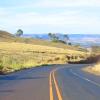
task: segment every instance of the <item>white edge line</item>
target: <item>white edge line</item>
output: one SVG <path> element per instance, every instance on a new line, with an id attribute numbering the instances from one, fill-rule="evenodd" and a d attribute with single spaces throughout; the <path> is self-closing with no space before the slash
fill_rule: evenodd
<path id="1" fill-rule="evenodd" d="M 72 71 L 74 70 L 70 69 L 70 72 L 74 75 L 84 80 L 89 82 L 90 83 L 99 87 L 100 87 L 100 84 L 97 83 L 93 81 L 88 79 L 88 78 L 82 76 Z"/>

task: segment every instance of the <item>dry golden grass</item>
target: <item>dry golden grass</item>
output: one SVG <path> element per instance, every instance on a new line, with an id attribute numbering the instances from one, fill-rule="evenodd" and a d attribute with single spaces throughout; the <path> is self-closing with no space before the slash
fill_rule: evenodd
<path id="1" fill-rule="evenodd" d="M 83 70 L 93 74 L 98 75 L 100 76 L 100 63 L 99 63 L 95 64 L 95 65 L 84 68 Z"/>
<path id="2" fill-rule="evenodd" d="M 9 33 L 5 31 L 0 31 L 0 73 L 1 71 L 6 72 L 11 72 L 16 70 L 20 70 L 20 69 L 33 67 L 48 64 L 63 64 L 68 62 L 69 61 L 68 57 L 70 56 L 71 57 L 70 61 L 78 61 L 82 59 L 87 56 L 86 52 L 87 51 L 81 48 L 78 48 L 74 46 L 70 46 L 62 43 L 55 43 L 48 41 L 40 39 L 26 38 L 16 37 Z M 72 56 L 80 56 L 80 58 L 75 59 L 74 60 Z"/>
<path id="3" fill-rule="evenodd" d="M 84 56 L 85 54 L 85 52 L 83 52 L 72 50 L 60 48 L 54 47 L 45 46 L 29 44 L 22 43 L 10 42 L 11 43 L 7 42 L 0 42 L 0 69 L 6 72 L 10 72 L 12 71 L 21 69 L 26 68 L 33 67 L 46 64 L 62 64 L 67 63 L 68 60 L 66 56 L 69 55 L 79 55 Z"/>
<path id="4" fill-rule="evenodd" d="M 5 31 L 0 31 L 0 42 L 12 42 L 23 43 L 37 45 L 45 46 L 54 47 L 66 49 L 73 50 L 82 51 L 86 52 L 87 51 L 81 48 L 77 47 L 70 45 L 72 46 L 64 44 L 59 42 L 59 43 L 52 42 L 41 39 L 30 38 L 26 38 L 16 37 L 10 33 Z"/>
<path id="5" fill-rule="evenodd" d="M 56 53 L 61 54 L 59 53 L 66 54 L 64 53 L 69 54 L 71 53 L 73 55 L 74 54 L 78 54 L 82 55 L 86 54 L 86 53 L 75 50 L 63 49 L 64 48 L 51 47 L 47 46 L 35 45 L 22 43 L 18 43 L 12 42 L 13 43 L 4 42 L 0 42 L 0 49 L 6 51 L 18 52 L 16 51 L 21 52 L 26 52 L 24 51 L 33 52 L 43 52 L 41 53 L 45 52 L 50 53 L 54 53 L 58 54 Z"/>

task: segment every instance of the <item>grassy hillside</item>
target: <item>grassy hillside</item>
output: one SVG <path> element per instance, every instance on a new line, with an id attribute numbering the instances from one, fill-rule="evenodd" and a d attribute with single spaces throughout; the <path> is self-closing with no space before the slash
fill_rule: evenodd
<path id="1" fill-rule="evenodd" d="M 3 31 L 0 30 L 0 42 L 3 41 L 8 41 L 6 42 L 10 41 L 8 42 L 14 41 L 15 37 L 11 34 L 9 32 Z"/>
<path id="2" fill-rule="evenodd" d="M 87 63 L 88 62 L 94 63 L 94 65 L 86 67 L 87 68 L 83 68 L 84 71 L 97 75 L 99 75 L 100 77 L 100 46 L 93 46 L 92 49 L 91 56 L 87 59 Z"/>
<path id="3" fill-rule="evenodd" d="M 86 54 L 86 52 L 76 50 L 78 49 L 71 46 L 68 46 L 63 44 L 57 43 L 52 43 L 47 41 L 34 39 L 24 38 L 16 38 L 12 35 L 6 32 L 3 33 L 5 34 L 1 33 L 0 52 L 0 71 L 3 72 L 8 73 L 6 72 L 11 72 L 16 70 L 20 70 L 20 69 L 33 67 L 46 64 L 63 64 L 68 62 L 69 61 L 76 61 L 80 60 L 84 58 Z M 79 57 L 75 58 L 77 57 L 75 56 L 81 56 Z M 70 60 L 69 58 L 70 56 Z"/>
<path id="4" fill-rule="evenodd" d="M 66 49 L 54 47 L 45 46 L 37 45 L 27 44 L 23 43 L 19 43 L 11 42 L 13 43 L 5 42 L 0 42 L 0 66 L 1 70 L 6 71 L 6 72 L 9 71 L 17 70 L 25 68 L 39 65 L 50 64 L 60 64 L 67 63 L 68 61 L 67 55 L 78 55 L 83 56 L 86 54 L 83 52 L 81 52 L 73 50 Z M 79 60 L 81 59 L 76 59 Z"/>
<path id="5" fill-rule="evenodd" d="M 0 41 L 2 42 L 6 42 L 4 41 L 9 42 L 16 42 L 29 44 L 40 45 L 54 47 L 66 49 L 70 49 L 75 50 L 84 51 L 85 53 L 85 50 L 79 47 L 72 46 L 61 43 L 56 43 L 48 41 L 41 39 L 25 38 L 17 37 L 13 37 L 15 36 L 5 31 L 0 31 Z"/>

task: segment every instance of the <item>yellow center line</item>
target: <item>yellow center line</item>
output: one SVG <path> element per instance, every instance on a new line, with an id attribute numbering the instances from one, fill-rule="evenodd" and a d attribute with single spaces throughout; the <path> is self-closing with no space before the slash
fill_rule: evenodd
<path id="1" fill-rule="evenodd" d="M 57 82 L 55 78 L 54 71 L 53 73 L 53 78 L 56 90 L 58 96 L 58 100 L 63 100 L 58 86 Z"/>
<path id="2" fill-rule="evenodd" d="M 57 83 L 55 76 L 55 74 L 54 74 L 57 69 L 56 69 L 51 72 L 50 73 L 49 81 L 50 80 L 49 82 L 50 86 L 50 100 L 54 100 L 53 89 L 52 84 L 52 79 L 53 81 L 54 81 L 54 85 L 56 89 L 58 100 L 63 100 L 61 95 L 60 90 Z M 53 76 L 53 80 L 52 78 L 52 74 Z"/>
<path id="3" fill-rule="evenodd" d="M 50 84 L 49 82 L 50 85 L 50 100 L 54 100 L 53 96 L 53 92 L 52 83 L 52 71 L 50 74 L 50 79 L 49 77 L 50 81 L 49 80 Z"/>

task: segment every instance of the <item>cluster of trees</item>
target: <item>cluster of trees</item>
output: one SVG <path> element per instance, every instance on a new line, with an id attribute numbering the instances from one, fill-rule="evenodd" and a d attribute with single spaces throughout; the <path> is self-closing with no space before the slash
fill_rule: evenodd
<path id="1" fill-rule="evenodd" d="M 70 40 L 68 35 L 66 34 L 62 35 L 63 38 L 62 38 L 56 33 L 48 33 L 48 35 L 51 41 L 54 42 L 61 42 L 62 43 L 71 45 L 72 44 L 68 41 Z"/>

